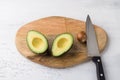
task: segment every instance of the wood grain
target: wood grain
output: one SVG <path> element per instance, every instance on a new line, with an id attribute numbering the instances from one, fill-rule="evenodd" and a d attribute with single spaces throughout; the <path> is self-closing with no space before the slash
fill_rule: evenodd
<path id="1" fill-rule="evenodd" d="M 29 23 L 21 27 L 18 31 L 16 35 L 16 45 L 19 52 L 24 56 L 32 61 L 49 67 L 60 68 L 64 68 L 73 66 L 79 64 L 88 60 L 89 60 L 88 55 L 87 57 L 86 44 L 85 44 L 80 43 L 77 39 L 76 36 L 80 31 L 85 31 L 85 22 L 82 21 L 69 18 L 56 16 L 52 16 L 52 17 L 43 18 Z M 49 44 L 49 48 L 47 52 L 43 55 L 36 55 L 32 52 L 31 52 L 26 43 L 26 38 L 27 32 L 30 30 L 34 30 L 38 31 L 42 33 L 47 37 Z M 54 39 L 56 35 L 63 33 L 65 33 L 66 32 L 70 32 L 73 36 L 74 34 L 74 43 L 71 49 L 65 54 L 59 57 L 54 57 L 50 55 L 51 51 L 51 46 Z M 95 25 L 94 24 L 96 32 L 98 41 L 98 43 L 100 51 L 103 51 L 106 45 L 107 41 L 107 35 L 105 31 L 101 28 Z"/>

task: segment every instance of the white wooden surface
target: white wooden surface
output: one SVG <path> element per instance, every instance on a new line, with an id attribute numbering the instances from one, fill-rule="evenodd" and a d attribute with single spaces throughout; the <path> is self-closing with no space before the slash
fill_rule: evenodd
<path id="1" fill-rule="evenodd" d="M 15 38 L 17 30 L 23 25 L 31 21 L 41 18 L 49 16 L 64 16 L 73 18 L 83 20 L 85 21 L 87 14 L 91 14 L 90 15 L 92 19 L 93 23 L 98 25 L 105 29 L 109 37 L 108 45 L 104 52 L 102 56 L 103 64 L 105 70 L 106 80 L 120 80 L 120 29 L 120 0 L 0 0 L 0 80 L 97 80 L 96 75 L 95 65 L 92 62 L 92 61 L 70 68 L 63 69 L 59 69 L 49 68 L 32 62 L 23 57 L 17 50 L 15 44 Z"/>

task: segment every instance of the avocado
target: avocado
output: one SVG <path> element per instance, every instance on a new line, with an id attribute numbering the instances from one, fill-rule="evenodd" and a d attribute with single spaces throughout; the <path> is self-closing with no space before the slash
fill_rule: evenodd
<path id="1" fill-rule="evenodd" d="M 69 33 L 63 33 L 59 35 L 54 39 L 52 46 L 52 55 L 55 56 L 60 56 L 66 52 L 72 47 L 73 41 L 73 36 Z"/>
<path id="2" fill-rule="evenodd" d="M 27 44 L 31 51 L 37 54 L 40 54 L 45 52 L 48 48 L 48 42 L 46 38 L 42 33 L 32 30 L 30 30 L 27 34 L 27 39 L 26 37 Z"/>

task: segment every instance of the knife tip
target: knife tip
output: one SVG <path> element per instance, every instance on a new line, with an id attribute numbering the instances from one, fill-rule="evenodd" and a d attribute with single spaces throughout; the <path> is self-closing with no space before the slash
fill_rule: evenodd
<path id="1" fill-rule="evenodd" d="M 86 20 L 87 21 L 91 21 L 89 14 L 88 13 Z"/>
<path id="2" fill-rule="evenodd" d="M 89 14 L 88 13 L 87 18 L 90 18 Z"/>

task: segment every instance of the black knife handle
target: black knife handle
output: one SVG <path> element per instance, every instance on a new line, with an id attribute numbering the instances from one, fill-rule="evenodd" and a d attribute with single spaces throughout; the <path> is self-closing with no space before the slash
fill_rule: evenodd
<path id="1" fill-rule="evenodd" d="M 93 57 L 92 60 L 96 65 L 97 76 L 98 80 L 105 80 L 105 77 L 103 68 L 101 59 L 98 55 L 97 57 Z"/>

